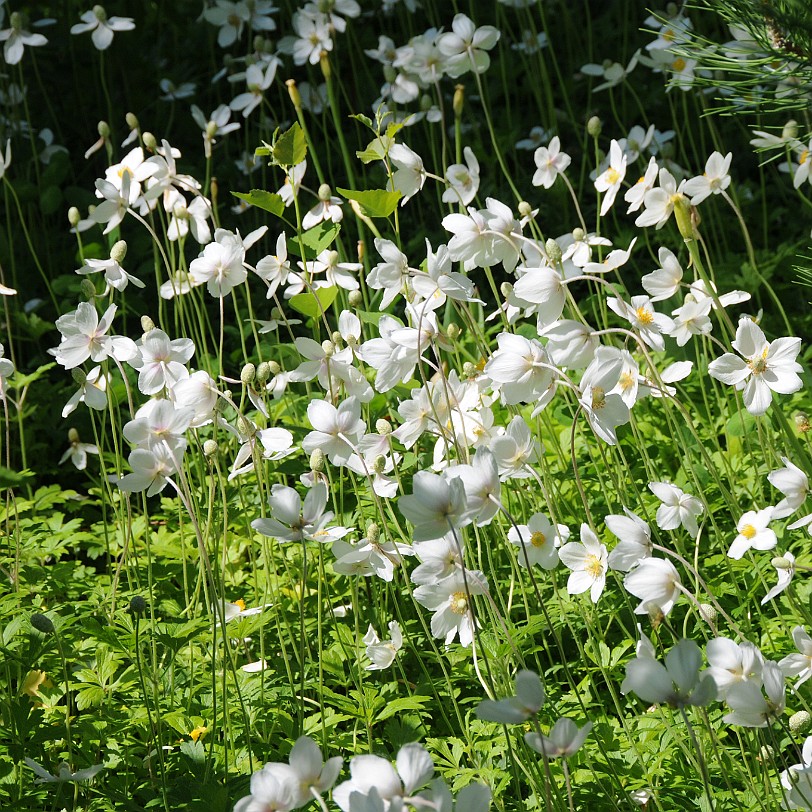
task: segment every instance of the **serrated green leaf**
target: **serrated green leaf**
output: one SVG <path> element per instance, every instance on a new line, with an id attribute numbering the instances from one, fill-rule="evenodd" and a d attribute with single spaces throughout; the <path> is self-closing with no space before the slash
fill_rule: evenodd
<path id="1" fill-rule="evenodd" d="M 90 684 L 82 687 L 75 695 L 76 706 L 80 710 L 85 710 L 89 708 L 101 705 L 105 697 L 105 693 L 104 689 L 97 685 Z"/>
<path id="2" fill-rule="evenodd" d="M 307 157 L 307 147 L 304 133 L 299 124 L 295 122 L 290 129 L 277 138 L 272 150 L 272 156 L 275 162 L 284 167 L 292 167 L 300 163 Z"/>
<path id="3" fill-rule="evenodd" d="M 311 260 L 324 250 L 330 246 L 337 237 L 341 229 L 340 224 L 329 221 L 325 221 L 297 236 L 288 239 L 287 244 L 288 252 L 300 257 L 303 244 L 305 254 L 304 259 Z"/>
<path id="4" fill-rule="evenodd" d="M 393 700 L 388 702 L 384 708 L 376 717 L 376 723 L 383 721 L 403 711 L 421 711 L 430 698 L 426 696 L 412 696 Z"/>
<path id="5" fill-rule="evenodd" d="M 0 487 L 5 488 L 18 486 L 30 478 L 34 476 L 33 472 L 29 470 L 25 470 L 18 472 L 2 466 L 0 466 Z"/>
<path id="6" fill-rule="evenodd" d="M 298 312 L 310 318 L 317 318 L 331 306 L 337 295 L 337 285 L 325 288 L 320 288 L 313 293 L 303 293 L 292 297 L 289 301 L 292 308 Z"/>
<path id="7" fill-rule="evenodd" d="M 337 188 L 338 193 L 349 200 L 354 200 L 358 202 L 367 216 L 372 218 L 381 217 L 389 217 L 395 210 L 402 195 L 400 191 L 374 190 L 367 190 L 355 191 L 341 188 Z"/>
<path id="8" fill-rule="evenodd" d="M 365 150 L 355 152 L 357 156 L 365 165 L 377 160 L 383 160 L 388 153 L 394 142 L 394 138 L 387 135 L 378 136 L 370 142 Z"/>
<path id="9" fill-rule="evenodd" d="M 258 189 L 253 189 L 248 193 L 232 192 L 232 195 L 247 202 L 251 205 L 266 211 L 276 216 L 281 216 L 285 209 L 285 205 L 283 199 L 277 194 Z"/>

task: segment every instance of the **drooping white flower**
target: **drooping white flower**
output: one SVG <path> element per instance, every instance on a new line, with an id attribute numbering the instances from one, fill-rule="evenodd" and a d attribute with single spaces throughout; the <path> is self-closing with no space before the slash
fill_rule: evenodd
<path id="1" fill-rule="evenodd" d="M 471 522 L 471 511 L 468 506 L 464 483 L 458 478 L 450 478 L 425 471 L 418 471 L 414 476 L 412 485 L 413 493 L 400 497 L 398 504 L 400 511 L 414 526 L 413 537 L 416 542 L 442 538 L 451 529 L 459 528 Z"/>
<path id="2" fill-rule="evenodd" d="M 804 502 L 809 492 L 809 483 L 807 475 L 787 458 L 781 457 L 785 467 L 771 472 L 768 476 L 768 481 L 786 497 L 773 508 L 772 519 L 778 519 L 784 518 L 795 512 Z"/>
<path id="3" fill-rule="evenodd" d="M 635 610 L 635 614 L 667 615 L 680 595 L 681 580 L 675 566 L 668 560 L 648 557 L 642 560 L 624 577 L 624 587 L 632 594 L 640 599 L 640 603 Z"/>
<path id="4" fill-rule="evenodd" d="M 671 483 L 665 482 L 649 482 L 649 488 L 662 503 L 656 512 L 656 520 L 659 527 L 665 530 L 674 530 L 682 525 L 692 537 L 696 538 L 699 532 L 697 519 L 704 511 L 704 506 L 699 499 L 686 493 Z"/>
<path id="5" fill-rule="evenodd" d="M 724 637 L 718 637 L 709 641 L 706 647 L 706 654 L 709 665 L 708 671 L 716 683 L 720 695 L 723 699 L 731 687 L 739 682 L 752 681 L 760 683 L 764 658 L 757 646 L 750 642 L 745 640 L 739 643 Z"/>
<path id="6" fill-rule="evenodd" d="M 465 206 L 472 202 L 477 193 L 480 181 L 479 177 L 480 165 L 472 149 L 466 145 L 463 151 L 465 164 L 454 164 L 448 167 L 445 174 L 449 187 L 443 192 L 442 201 Z"/>
<path id="7" fill-rule="evenodd" d="M 803 626 L 795 626 L 792 632 L 793 640 L 799 652 L 790 654 L 779 661 L 778 665 L 785 676 L 790 677 L 796 676 L 800 677 L 795 684 L 795 690 L 812 676 L 812 639 Z"/>
<path id="8" fill-rule="evenodd" d="M 382 670 L 391 666 L 403 644 L 403 636 L 398 622 L 394 620 L 388 624 L 390 635 L 390 640 L 381 641 L 371 624 L 363 640 L 366 646 L 365 653 L 371 662 L 365 670 Z"/>
<path id="9" fill-rule="evenodd" d="M 652 549 L 651 532 L 648 524 L 629 509 L 623 508 L 626 515 L 612 514 L 605 516 L 605 525 L 620 541 L 608 555 L 608 565 L 612 569 L 628 573 L 637 563 L 651 555 Z"/>
<path id="10" fill-rule="evenodd" d="M 579 750 L 585 741 L 592 728 L 592 721 L 588 722 L 579 729 L 573 720 L 565 717 L 560 717 L 547 735 L 534 732 L 527 732 L 524 737 L 529 747 L 549 759 L 559 757 L 568 758 Z"/>
<path id="11" fill-rule="evenodd" d="M 601 203 L 600 216 L 604 217 L 611 207 L 626 173 L 627 158 L 616 140 L 612 140 L 610 147 L 610 159 L 609 166 L 594 181 L 595 189 L 604 195 Z"/>
<path id="12" fill-rule="evenodd" d="M 545 691 L 539 676 L 533 671 L 523 669 L 517 672 L 515 679 L 515 695 L 499 700 L 482 700 L 476 708 L 478 718 L 503 724 L 514 724 L 524 722 L 536 714 L 543 706 L 545 699 Z"/>
<path id="13" fill-rule="evenodd" d="M 784 676 L 778 663 L 768 661 L 763 664 L 762 671 L 763 692 L 762 687 L 757 681 L 738 682 L 729 688 L 725 699 L 732 712 L 723 716 L 723 721 L 728 724 L 746 727 L 766 727 L 769 723 L 783 714 L 786 706 L 786 695 L 784 681 Z"/>
<path id="14" fill-rule="evenodd" d="M 253 520 L 251 525 L 257 532 L 281 541 L 294 541 L 311 540 L 328 543 L 341 538 L 351 531 L 347 528 L 336 526 L 326 526 L 334 519 L 334 513 L 326 510 L 328 494 L 326 484 L 318 481 L 308 492 L 303 503 L 296 489 L 278 483 L 274 484 L 268 500 L 272 516 Z"/>
<path id="15" fill-rule="evenodd" d="M 777 583 L 770 589 L 762 600 L 761 605 L 765 604 L 776 597 L 788 587 L 794 576 L 795 570 L 795 558 L 793 554 L 789 552 L 785 552 L 784 554 L 773 558 L 771 563 L 776 570 L 777 576 Z"/>
<path id="16" fill-rule="evenodd" d="M 683 270 L 674 253 L 667 248 L 661 247 L 658 252 L 659 268 L 644 276 L 641 280 L 641 284 L 650 296 L 652 302 L 668 299 L 676 293 L 683 276 Z"/>

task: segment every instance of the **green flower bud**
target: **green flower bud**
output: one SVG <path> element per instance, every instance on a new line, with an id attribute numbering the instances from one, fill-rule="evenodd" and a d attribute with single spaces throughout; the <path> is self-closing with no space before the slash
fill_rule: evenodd
<path id="1" fill-rule="evenodd" d="M 519 214 L 523 217 L 530 217 L 532 214 L 532 207 L 530 203 L 526 201 L 520 201 L 518 205 L 518 210 Z"/>
<path id="2" fill-rule="evenodd" d="M 376 421 L 375 426 L 376 433 L 383 435 L 389 435 L 392 431 L 392 425 L 386 418 L 381 418 Z"/>
<path id="3" fill-rule="evenodd" d="M 82 295 L 86 301 L 93 301 L 96 295 L 95 285 L 89 278 L 83 278 L 80 283 L 80 290 Z"/>
<path id="4" fill-rule="evenodd" d="M 561 248 L 555 239 L 549 238 L 545 244 L 545 251 L 550 262 L 555 265 L 559 264 L 561 262 L 563 254 Z"/>
<path id="5" fill-rule="evenodd" d="M 810 431 L 810 421 L 808 415 L 802 412 L 798 412 L 794 417 L 794 420 L 797 430 L 802 433 L 806 433 Z"/>
<path id="6" fill-rule="evenodd" d="M 136 115 L 132 112 L 128 112 L 125 117 L 126 125 L 131 129 L 137 130 L 139 127 L 139 121 Z"/>
<path id="7" fill-rule="evenodd" d="M 371 544 L 376 545 L 380 542 L 380 528 L 376 523 L 372 522 L 367 526 L 366 533 L 366 538 Z"/>
<path id="8" fill-rule="evenodd" d="M 461 332 L 461 328 L 455 323 L 451 323 L 448 327 L 446 332 L 449 339 L 453 341 L 459 338 Z"/>
<path id="9" fill-rule="evenodd" d="M 218 444 L 215 440 L 211 439 L 206 439 L 203 444 L 203 452 L 206 457 L 212 457 L 217 454 L 219 449 Z"/>
<path id="10" fill-rule="evenodd" d="M 331 335 L 331 340 L 336 347 L 336 348 L 340 347 L 340 346 L 343 341 L 343 337 L 339 331 L 333 331 Z"/>
<path id="11" fill-rule="evenodd" d="M 804 710 L 800 710 L 791 716 L 788 723 L 791 732 L 795 734 L 802 734 L 809 728 L 812 717 L 808 711 Z"/>
<path id="12" fill-rule="evenodd" d="M 326 183 L 319 185 L 318 194 L 318 199 L 324 202 L 329 201 L 332 195 L 332 191 L 330 186 Z"/>
<path id="13" fill-rule="evenodd" d="M 325 467 L 325 456 L 323 452 L 320 448 L 317 448 L 311 453 L 309 462 L 311 471 L 318 473 L 324 472 Z"/>
<path id="14" fill-rule="evenodd" d="M 785 140 L 797 139 L 798 135 L 798 122 L 791 118 L 784 126 L 782 132 L 782 138 Z"/>
<path id="15" fill-rule="evenodd" d="M 363 296 L 360 290 L 351 290 L 348 296 L 348 302 L 351 308 L 356 308 L 363 306 Z"/>
<path id="16" fill-rule="evenodd" d="M 596 116 L 592 116 L 587 123 L 587 131 L 590 137 L 597 139 L 600 135 L 602 131 L 602 123 L 600 118 Z"/>
<path id="17" fill-rule="evenodd" d="M 105 139 L 110 137 L 110 129 L 109 125 L 106 121 L 100 120 L 97 125 L 97 131 L 100 136 Z"/>
<path id="18" fill-rule="evenodd" d="M 287 87 L 289 96 L 292 102 L 294 107 L 297 111 L 301 109 L 301 97 L 295 81 L 296 80 L 290 79 L 285 82 Z"/>
<path id="19" fill-rule="evenodd" d="M 456 119 L 461 118 L 464 106 L 465 88 L 463 84 L 456 84 L 452 104 L 452 108 Z"/>
<path id="20" fill-rule="evenodd" d="M 146 315 L 142 315 L 140 320 L 141 324 L 142 332 L 147 333 L 156 328 L 153 321 L 150 316 Z"/>
<path id="21" fill-rule="evenodd" d="M 110 258 L 120 264 L 124 261 L 127 251 L 127 243 L 123 240 L 118 240 L 113 246 L 110 253 Z"/>
<path id="22" fill-rule="evenodd" d="M 500 287 L 500 291 L 503 297 L 507 298 L 511 295 L 513 291 L 513 285 L 509 282 L 506 281 L 501 283 Z"/>
<path id="23" fill-rule="evenodd" d="M 256 376 L 256 366 L 252 363 L 248 363 L 243 366 L 240 375 L 240 380 L 244 385 L 248 385 L 252 383 Z"/>
<path id="24" fill-rule="evenodd" d="M 776 569 L 787 570 L 791 570 L 793 565 L 791 561 L 785 557 L 781 556 L 776 556 L 771 559 L 771 563 Z"/>
<path id="25" fill-rule="evenodd" d="M 717 610 L 710 604 L 702 603 L 699 607 L 699 613 L 703 620 L 712 626 L 714 625 L 718 616 Z"/>
<path id="26" fill-rule="evenodd" d="M 44 634 L 51 634 L 55 632 L 55 627 L 52 621 L 45 614 L 37 613 L 31 616 L 30 621 L 33 628 Z"/>
<path id="27" fill-rule="evenodd" d="M 321 345 L 326 357 L 329 358 L 333 356 L 335 352 L 335 346 L 333 342 L 329 340 L 324 340 Z"/>
<path id="28" fill-rule="evenodd" d="M 157 141 L 154 135 L 150 132 L 143 132 L 142 138 L 144 145 L 150 152 L 155 152 L 157 148 Z"/>
<path id="29" fill-rule="evenodd" d="M 271 370 L 268 362 L 261 362 L 256 369 L 256 377 L 257 383 L 261 386 L 265 385 L 271 376 Z"/>
<path id="30" fill-rule="evenodd" d="M 76 228 L 81 220 L 81 215 L 77 207 L 73 206 L 68 209 L 68 220 L 71 227 Z"/>
<path id="31" fill-rule="evenodd" d="M 276 362 L 272 360 L 268 362 L 268 367 L 272 376 L 278 375 L 281 370 L 280 365 Z"/>
<path id="32" fill-rule="evenodd" d="M 86 382 L 87 377 L 83 370 L 79 367 L 75 367 L 71 369 L 71 374 L 74 382 L 81 386 L 83 386 Z"/>
<path id="33" fill-rule="evenodd" d="M 71 444 L 74 444 L 80 442 L 80 437 L 78 432 L 75 428 L 71 427 L 68 431 L 68 439 Z"/>
<path id="34" fill-rule="evenodd" d="M 583 241 L 586 235 L 585 231 L 581 228 L 577 228 L 573 229 L 572 234 L 574 241 L 579 242 Z"/>
<path id="35" fill-rule="evenodd" d="M 128 608 L 128 612 L 133 615 L 141 615 L 145 614 L 148 608 L 148 604 L 145 598 L 139 595 L 135 595 L 130 601 Z"/>

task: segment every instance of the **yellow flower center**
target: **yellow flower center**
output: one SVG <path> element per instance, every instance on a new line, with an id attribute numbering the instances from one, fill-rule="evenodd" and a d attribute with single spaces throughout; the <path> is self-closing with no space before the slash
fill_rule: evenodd
<path id="1" fill-rule="evenodd" d="M 606 179 L 609 184 L 613 185 L 619 182 L 620 178 L 620 174 L 613 168 L 609 168 L 606 173 Z"/>
<path id="2" fill-rule="evenodd" d="M 683 71 L 687 64 L 683 58 L 678 58 L 672 62 L 672 69 L 677 72 Z"/>
<path id="3" fill-rule="evenodd" d="M 546 537 L 541 531 L 536 531 L 531 534 L 530 542 L 533 547 L 539 548 L 543 546 L 546 541 Z"/>
<path id="4" fill-rule="evenodd" d="M 592 390 L 592 408 L 595 410 L 605 407 L 606 402 L 605 397 L 605 390 L 600 387 L 594 387 Z"/>
<path id="5" fill-rule="evenodd" d="M 599 578 L 603 573 L 603 565 L 600 559 L 596 556 L 592 554 L 588 554 L 585 561 L 584 570 L 593 578 Z"/>
<path id="6" fill-rule="evenodd" d="M 627 391 L 633 387 L 636 381 L 636 377 L 630 372 L 625 372 L 620 375 L 619 380 L 619 385 L 623 391 Z"/>
<path id="7" fill-rule="evenodd" d="M 452 594 L 449 603 L 451 610 L 456 614 L 462 615 L 466 613 L 468 609 L 468 600 L 466 595 L 463 591 L 459 591 Z"/>
<path id="8" fill-rule="evenodd" d="M 751 524 L 747 524 L 741 529 L 741 533 L 746 539 L 751 540 L 756 536 L 757 532 L 755 528 Z"/>
<path id="9" fill-rule="evenodd" d="M 655 320 L 652 312 L 644 306 L 636 308 L 635 314 L 638 322 L 642 325 L 649 325 Z"/>
<path id="10" fill-rule="evenodd" d="M 765 372 L 767 368 L 766 357 L 769 349 L 765 349 L 762 353 L 760 357 L 748 359 L 746 363 L 756 376 Z"/>
<path id="11" fill-rule="evenodd" d="M 799 165 L 803 165 L 809 158 L 809 154 L 810 156 L 809 150 L 804 149 L 802 152 L 799 159 Z"/>
<path id="12" fill-rule="evenodd" d="M 239 607 L 240 611 L 245 611 L 246 607 L 245 601 L 241 599 L 237 599 L 239 600 L 234 601 L 234 605 L 238 607 Z"/>

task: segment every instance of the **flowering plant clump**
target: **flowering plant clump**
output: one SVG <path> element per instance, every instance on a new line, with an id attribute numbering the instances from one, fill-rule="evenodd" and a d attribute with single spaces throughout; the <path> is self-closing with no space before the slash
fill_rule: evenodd
<path id="1" fill-rule="evenodd" d="M 363 812 L 616 809 L 812 810 L 810 554 L 810 315 L 802 280 L 809 235 L 811 120 L 812 14 L 727 0 L 710 10 L 592 3 L 576 10 L 540 0 L 510 0 L 452 8 L 435 0 L 205 1 L 193 13 L 181 3 L 89 8 L 71 0 L 59 5 L 0 3 L 0 145 L 4 224 L 0 245 L 0 613 L 4 666 L 0 671 L 0 808 Z M 719 105 L 761 115 L 709 119 Z M 788 122 L 776 110 L 790 103 L 805 113 Z M 732 85 L 719 66 L 754 80 Z"/>

